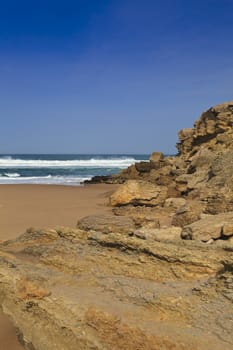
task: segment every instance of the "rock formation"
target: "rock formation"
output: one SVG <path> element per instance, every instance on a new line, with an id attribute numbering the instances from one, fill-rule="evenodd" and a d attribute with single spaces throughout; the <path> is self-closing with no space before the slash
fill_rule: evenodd
<path id="1" fill-rule="evenodd" d="M 86 230 L 63 228 L 52 230 L 27 232 L 16 240 L 2 243 L 0 253 L 0 301 L 4 312 L 10 316 L 19 330 L 20 338 L 26 349 L 46 350 L 101 349 L 154 349 L 231 350 L 233 343 L 232 332 L 233 272 L 233 247 L 208 245 L 179 239 L 180 232 L 167 229 L 136 230 L 128 234 L 115 232 L 102 233 L 85 226 Z"/>
<path id="2" fill-rule="evenodd" d="M 137 190 L 133 195 L 132 186 L 135 189 L 157 186 L 151 193 L 151 199 L 157 192 L 162 192 L 163 196 L 156 204 L 165 210 L 167 202 L 172 198 L 186 200 L 186 204 L 177 209 L 176 213 L 174 213 L 173 224 L 177 226 L 182 226 L 193 223 L 200 218 L 202 214 L 209 214 L 213 215 L 226 212 L 233 211 L 233 101 L 210 108 L 210 109 L 202 114 L 200 118 L 194 123 L 194 127 L 189 129 L 184 129 L 179 132 L 179 140 L 177 147 L 179 152 L 177 156 L 171 157 L 164 157 L 161 153 L 157 152 L 152 153 L 150 160 L 146 166 L 143 162 L 133 165 L 120 173 L 106 179 L 106 183 L 127 183 L 111 196 L 111 205 L 126 205 L 125 199 L 129 196 L 130 200 L 128 203 L 136 205 L 153 205 L 152 201 L 148 200 L 144 201 L 139 199 Z M 140 196 L 147 192 L 142 190 Z M 104 177 L 99 181 L 105 181 Z M 148 185 L 140 185 L 144 183 Z"/>
<path id="3" fill-rule="evenodd" d="M 88 216 L 78 221 L 77 229 L 61 228 L 42 230 L 31 229 L 13 241 L 0 243 L 0 302 L 4 312 L 10 316 L 18 329 L 21 341 L 26 349 L 45 350 L 135 349 L 154 350 L 231 350 L 233 346 L 233 325 L 232 314 L 233 292 L 233 101 L 212 107 L 197 120 L 192 129 L 184 129 L 179 133 L 178 156 L 166 157 L 155 151 L 148 162 L 140 162 L 113 176 L 94 178 L 92 182 L 122 183 L 109 200 L 113 214 Z"/>

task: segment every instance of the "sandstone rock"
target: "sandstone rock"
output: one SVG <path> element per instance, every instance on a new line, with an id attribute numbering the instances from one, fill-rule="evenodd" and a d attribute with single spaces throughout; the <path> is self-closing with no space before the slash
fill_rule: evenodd
<path id="1" fill-rule="evenodd" d="M 162 186 L 167 187 L 167 197 L 177 197 L 184 196 L 189 200 L 198 200 L 203 203 L 203 212 L 210 214 L 216 214 L 233 210 L 233 150 L 233 100 L 213 107 L 203 113 L 199 119 L 194 123 L 194 127 L 189 129 L 184 129 L 179 132 L 179 137 L 180 141 L 178 144 L 179 155 L 172 157 L 167 157 L 163 158 L 162 154 L 155 152 L 151 157 L 150 162 L 133 165 L 119 174 L 112 177 L 112 181 L 122 183 L 129 179 L 140 180 Z M 144 201 L 144 205 L 150 205 L 149 201 Z M 136 205 L 140 204 L 136 201 Z"/>
<path id="2" fill-rule="evenodd" d="M 188 189 L 188 181 L 187 176 L 182 174 L 182 175 L 177 176 L 175 182 L 176 180 L 176 184 L 175 189 L 182 195 L 186 193 Z"/>
<path id="3" fill-rule="evenodd" d="M 223 226 L 222 231 L 222 236 L 224 237 L 228 237 L 233 236 L 233 219 L 231 222 L 231 217 L 230 213 L 226 213 L 228 214 L 224 214 L 224 218 L 225 216 L 227 221 L 228 217 L 229 214 L 230 220 L 229 222 L 226 221 Z"/>
<path id="4" fill-rule="evenodd" d="M 113 206 L 125 205 L 131 203 L 135 205 L 142 205 L 155 206 L 163 204 L 166 198 L 167 194 L 167 188 L 162 186 L 158 186 L 154 184 L 145 181 L 141 181 L 129 180 L 124 184 L 117 189 L 115 193 L 114 192 L 110 198 L 110 204 Z"/>
<path id="5" fill-rule="evenodd" d="M 185 204 L 186 206 L 186 199 L 179 197 L 175 197 L 177 198 L 168 198 L 165 200 L 164 207 L 170 207 L 175 209 L 179 209 L 179 208 L 184 206 Z"/>
<path id="6" fill-rule="evenodd" d="M 178 208 L 172 220 L 172 225 L 176 226 L 180 226 L 182 227 L 186 225 L 190 224 L 200 219 L 201 214 L 203 210 L 203 203 L 196 201 L 193 200 L 188 202 L 184 205 Z"/>
<path id="7" fill-rule="evenodd" d="M 135 162 L 135 167 L 138 172 L 145 173 L 149 173 L 151 169 L 151 164 L 148 162 L 137 162 L 136 164 Z"/>
<path id="8" fill-rule="evenodd" d="M 140 239 L 153 240 L 161 242 L 166 241 L 180 240 L 181 238 L 181 234 L 182 230 L 180 227 L 170 226 L 172 227 L 164 228 L 155 228 L 151 229 L 145 228 L 143 227 L 139 229 L 134 231 L 134 236 L 140 238 Z"/>
<path id="9" fill-rule="evenodd" d="M 137 227 L 146 226 L 146 227 L 155 228 L 159 228 L 160 226 L 159 216 L 159 212 L 152 207 L 140 206 L 126 205 L 128 206 L 124 206 L 118 207 L 113 208 L 113 213 L 118 216 L 123 216 L 130 217 L 133 221 Z"/>
<path id="10" fill-rule="evenodd" d="M 85 217 L 79 220 L 77 225 L 81 230 L 90 231 L 88 230 L 100 231 L 100 232 L 108 234 L 108 233 L 113 232 L 124 233 L 129 234 L 133 232 L 135 228 L 135 226 L 132 219 L 128 217 L 111 215 L 107 214 L 104 214 L 100 215 L 94 215 Z"/>
<path id="11" fill-rule="evenodd" d="M 91 230 L 85 235 L 78 235 L 79 229 L 61 228 L 56 230 L 56 239 L 46 240 L 39 235 L 38 231 L 25 233 L 20 239 L 0 245 L 0 302 L 4 312 L 11 317 L 17 328 L 21 340 L 27 349 L 45 350 L 65 350 L 140 349 L 150 350 L 163 349 L 196 350 L 200 349 L 213 350 L 231 350 L 233 343 L 231 324 L 232 312 L 230 305 L 230 290 L 231 282 L 229 274 L 233 267 L 232 252 L 214 245 L 205 245 L 197 242 L 174 239 L 170 241 L 171 231 L 167 241 L 145 240 L 119 233 L 112 232 L 105 234 Z M 206 334 L 206 319 L 208 319 L 208 334 Z M 166 231 L 160 231 L 161 237 L 166 235 Z M 199 294 L 191 291 L 200 290 Z M 207 282 L 210 277 L 212 282 Z"/>
<path id="12" fill-rule="evenodd" d="M 50 292 L 41 286 L 41 281 L 40 281 L 36 283 L 33 281 L 31 281 L 27 278 L 22 278 L 16 282 L 16 286 L 17 294 L 20 299 L 29 300 L 32 298 L 36 298 L 41 299 L 50 295 Z"/>
<path id="13" fill-rule="evenodd" d="M 13 320 L 27 349 L 43 350 L 136 349 L 154 350 L 159 349 L 200 350 L 231 350 L 233 346 L 232 326 L 233 246 L 233 101 L 210 108 L 199 118 L 191 129 L 184 129 L 179 132 L 178 156 L 164 158 L 161 153 L 153 153 L 149 162 L 140 162 L 112 176 L 94 178 L 92 182 L 124 183 L 111 197 L 110 203 L 114 206 L 112 215 L 100 215 L 87 217 L 80 220 L 76 229 L 62 228 L 39 230 L 32 228 L 15 240 L 0 243 L 0 303 L 3 309 Z"/>
<path id="14" fill-rule="evenodd" d="M 214 238 L 214 240 L 230 236 L 233 236 L 233 212 L 227 212 L 229 213 L 220 214 L 211 216 L 197 221 L 189 225 L 184 227 L 181 236 L 185 239 L 200 240 L 206 242 Z"/>
<path id="15" fill-rule="evenodd" d="M 187 158 L 191 153 L 193 154 L 199 149 L 201 145 L 205 147 L 216 147 L 217 142 L 217 138 L 219 134 L 227 133 L 232 133 L 233 117 L 233 109 L 232 107 L 233 103 L 231 100 L 230 102 L 224 103 L 211 108 L 202 114 L 200 118 L 195 122 L 193 129 L 184 129 L 179 132 L 180 143 L 177 144 L 177 147 L 180 153 Z M 223 148 L 226 146 L 222 143 L 224 142 L 219 142 L 218 145 Z M 232 143 L 232 135 L 231 137 L 231 145 Z"/>
<path id="16" fill-rule="evenodd" d="M 150 161 L 156 163 L 160 161 L 164 158 L 164 156 L 162 152 L 153 152 L 150 157 Z"/>

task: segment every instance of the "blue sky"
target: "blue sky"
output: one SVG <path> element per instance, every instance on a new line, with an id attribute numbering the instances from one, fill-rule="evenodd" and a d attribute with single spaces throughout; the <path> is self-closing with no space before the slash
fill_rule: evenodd
<path id="1" fill-rule="evenodd" d="M 233 24 L 232 20 L 233 0 L 75 0 L 57 1 L 0 0 L 0 153 L 149 153 L 156 150 L 174 154 L 178 130 L 184 127 L 191 127 L 202 111 L 218 103 L 233 99 Z"/>

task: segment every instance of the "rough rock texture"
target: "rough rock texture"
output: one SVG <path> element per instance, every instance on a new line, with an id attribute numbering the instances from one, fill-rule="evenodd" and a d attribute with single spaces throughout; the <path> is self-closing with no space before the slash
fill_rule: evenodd
<path id="1" fill-rule="evenodd" d="M 211 214 L 217 214 L 223 212 L 233 211 L 233 130 L 232 126 L 233 120 L 233 101 L 231 101 L 211 108 L 202 114 L 200 118 L 195 122 L 193 128 L 184 129 L 179 132 L 179 141 L 177 145 L 179 152 L 178 156 L 170 157 L 165 157 L 159 152 L 153 152 L 151 156 L 150 161 L 146 162 L 137 163 L 124 170 L 120 173 L 108 178 L 106 182 L 121 183 L 134 181 L 138 183 L 143 182 L 140 191 L 140 197 L 146 196 L 147 189 L 145 188 L 152 185 L 158 186 L 156 190 L 151 188 L 151 196 L 158 193 L 160 187 L 163 191 L 164 198 L 155 205 L 160 206 L 169 198 L 176 198 L 189 201 L 185 214 L 180 215 L 179 211 L 174 220 L 173 224 L 183 226 L 194 221 L 199 219 L 202 213 Z M 130 203 L 136 205 L 149 205 L 148 200 L 140 202 L 134 201 L 131 186 L 118 189 L 118 194 L 124 191 L 124 198 L 130 197 L 130 200 L 123 200 L 123 204 Z M 194 200 L 199 204 L 200 210 L 189 203 Z M 118 205 L 113 200 L 112 205 Z M 111 197 L 114 198 L 115 194 Z"/>
<path id="2" fill-rule="evenodd" d="M 174 226 L 178 226 L 182 227 L 186 225 L 190 224 L 200 219 L 201 217 L 202 212 L 203 208 L 203 204 L 199 201 L 194 200 L 192 201 L 188 200 L 184 205 L 179 207 L 176 211 L 172 219 L 172 223 Z"/>
<path id="3" fill-rule="evenodd" d="M 0 301 L 4 312 L 11 317 L 18 329 L 26 349 L 46 350 L 101 349 L 113 349 L 184 350 L 188 349 L 197 350 L 231 350 L 233 345 L 232 325 L 233 249 L 180 240 L 164 242 L 116 233 L 103 234 L 92 230 L 85 231 L 78 229 L 61 228 L 56 230 L 36 231 L 29 231 L 16 240 L 3 243 L 0 248 Z"/>
<path id="4" fill-rule="evenodd" d="M 110 204 L 113 206 L 119 206 L 128 204 L 141 205 L 156 206 L 163 203 L 165 201 L 167 194 L 167 188 L 163 186 L 158 186 L 149 182 L 133 180 L 129 180 L 111 195 L 110 200 Z"/>
<path id="5" fill-rule="evenodd" d="M 162 228 L 151 228 L 143 227 L 134 231 L 134 236 L 135 236 L 142 239 L 153 240 L 161 242 L 165 241 L 169 241 L 180 240 L 181 238 L 181 234 L 182 230 L 180 227 L 170 226 L 172 227 Z"/>
<path id="6" fill-rule="evenodd" d="M 130 217 L 134 222 L 137 227 L 148 226 L 146 227 L 155 228 L 159 228 L 165 226 L 171 226 L 172 216 L 172 210 L 169 208 L 161 208 L 155 207 L 139 206 L 128 205 L 126 206 L 114 207 L 112 212 L 116 215 L 125 216 Z"/>
<path id="7" fill-rule="evenodd" d="M 208 145 L 208 148 L 218 145 L 221 147 L 226 148 L 232 145 L 233 109 L 233 101 L 217 105 L 211 108 L 202 114 L 200 118 L 195 122 L 193 129 L 184 129 L 180 131 L 179 135 L 180 143 L 178 143 L 177 147 L 180 153 L 180 154 L 189 156 L 199 150 L 201 145 L 205 146 Z"/>
<path id="8" fill-rule="evenodd" d="M 233 101 L 227 103 L 221 104 L 211 108 L 207 111 L 195 122 L 194 127 L 188 131 L 182 130 L 179 134 L 180 141 L 177 146 L 180 153 L 179 157 L 183 159 L 186 163 L 186 167 L 184 169 L 183 182 L 186 186 L 185 190 L 190 198 L 198 197 L 205 205 L 205 213 L 216 214 L 222 212 L 233 211 L 233 203 L 232 199 L 233 193 L 232 177 L 233 171 L 233 130 L 232 126 L 233 120 Z"/>
<path id="9" fill-rule="evenodd" d="M 153 152 L 150 157 L 150 162 L 157 163 L 161 161 L 164 157 L 163 153 L 161 152 Z"/>
<path id="10" fill-rule="evenodd" d="M 177 145 L 179 152 L 178 156 L 170 157 L 165 157 L 159 152 L 153 152 L 148 163 L 144 162 L 138 163 L 111 177 L 105 178 L 101 178 L 101 181 L 116 183 L 123 183 L 128 180 L 145 181 L 160 186 L 166 187 L 167 191 L 167 198 L 175 197 L 202 201 L 202 212 L 209 214 L 216 214 L 233 210 L 233 126 L 233 100 L 213 107 L 203 113 L 199 119 L 194 123 L 194 127 L 184 129 L 179 132 L 179 141 Z"/>
<path id="11" fill-rule="evenodd" d="M 126 233 L 128 234 L 133 232 L 135 228 L 135 225 L 133 221 L 130 217 L 123 216 L 119 216 L 103 214 L 104 215 L 94 215 L 85 217 L 78 221 L 77 227 L 84 230 L 94 230 L 99 231 L 103 233 L 115 232 L 120 233 Z"/>
<path id="12" fill-rule="evenodd" d="M 216 215 L 212 215 L 208 217 L 204 218 L 184 227 L 182 231 L 182 238 L 195 240 L 208 241 L 211 239 L 227 239 L 231 236 L 233 236 L 233 212 L 224 213 Z"/>

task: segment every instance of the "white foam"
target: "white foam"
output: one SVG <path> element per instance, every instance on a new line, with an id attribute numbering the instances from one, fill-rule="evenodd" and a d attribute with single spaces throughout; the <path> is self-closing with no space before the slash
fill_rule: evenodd
<path id="1" fill-rule="evenodd" d="M 135 163 L 137 160 L 133 158 L 118 158 L 104 159 L 92 158 L 88 160 L 47 160 L 35 160 L 15 159 L 7 158 L 3 157 L 5 158 L 0 158 L 0 168 L 77 168 L 81 167 L 96 168 L 126 168 Z"/>
<path id="2" fill-rule="evenodd" d="M 1 177 L 0 175 L 0 184 L 49 184 L 72 185 L 79 185 L 85 180 L 89 180 L 92 178 L 90 177 L 77 177 L 61 176 L 57 176 L 47 175 L 49 176 L 44 176 L 38 177 L 34 176 L 30 177 L 17 177 L 13 178 L 7 177 Z"/>
<path id="3" fill-rule="evenodd" d="M 15 177 L 20 177 L 20 174 L 16 173 L 4 173 L 5 176 L 11 178 L 9 177 L 17 178 Z"/>

